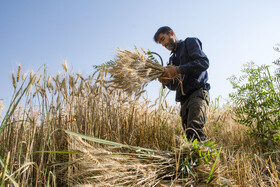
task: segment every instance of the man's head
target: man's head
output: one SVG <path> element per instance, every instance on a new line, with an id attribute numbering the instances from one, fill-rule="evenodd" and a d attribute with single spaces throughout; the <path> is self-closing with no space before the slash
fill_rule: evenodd
<path id="1" fill-rule="evenodd" d="M 171 51 L 172 51 L 176 48 L 178 40 L 175 35 L 174 31 L 169 27 L 167 26 L 163 26 L 158 29 L 154 36 L 154 40 L 156 43 L 160 43 L 162 45 L 167 49 Z"/>

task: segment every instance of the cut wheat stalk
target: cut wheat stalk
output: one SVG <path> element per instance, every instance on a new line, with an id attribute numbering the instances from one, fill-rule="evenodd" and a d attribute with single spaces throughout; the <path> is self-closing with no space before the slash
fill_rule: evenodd
<path id="1" fill-rule="evenodd" d="M 159 64 L 156 59 L 152 56 L 151 52 L 146 52 L 142 49 L 143 53 L 142 55 L 136 47 L 135 51 L 131 51 L 127 50 L 117 49 L 117 54 L 114 63 L 110 63 L 105 71 L 108 71 L 111 76 L 109 81 L 105 81 L 111 88 L 116 89 L 121 89 L 130 95 L 134 94 L 139 96 L 145 91 L 145 87 L 152 81 L 160 77 L 164 78 L 169 79 L 168 77 L 162 77 L 162 76 L 167 68 Z M 183 90 L 183 83 L 182 85 L 183 78 L 179 75 L 172 79 L 177 80 L 183 95 L 185 94 Z"/>
<path id="2" fill-rule="evenodd" d="M 175 183 L 180 183 L 178 179 L 182 179 L 193 184 L 192 179 L 208 180 L 207 184 L 214 184 L 223 177 L 221 172 L 218 171 L 215 167 L 217 163 L 217 159 L 221 151 L 221 147 L 216 159 L 215 156 L 217 154 L 216 150 L 212 150 L 213 146 L 213 142 L 207 142 L 203 144 L 197 144 L 197 141 L 192 142 L 184 141 L 181 142 L 180 147 L 174 149 L 172 152 L 168 151 L 160 151 L 123 144 L 93 137 L 87 136 L 66 130 L 63 130 L 68 134 L 71 140 L 71 152 L 75 152 L 80 153 L 78 154 L 74 165 L 82 172 L 77 172 L 69 177 L 69 185 L 75 186 L 77 180 L 82 183 L 90 183 L 96 186 L 112 185 L 119 186 L 156 186 L 164 180 L 170 180 Z M 100 147 L 96 144 L 91 145 L 84 140 L 104 145 Z M 127 148 L 127 152 L 123 150 Z M 200 157 L 198 154 L 200 151 Z"/>
<path id="3" fill-rule="evenodd" d="M 132 51 L 117 49 L 117 53 L 116 57 L 115 62 L 108 67 L 108 71 L 111 75 L 111 79 L 107 82 L 112 88 L 116 88 L 125 90 L 129 94 L 137 93 L 143 91 L 144 87 L 150 82 L 156 79 L 164 74 L 165 68 L 154 60 L 150 58 L 146 52 L 142 49 L 144 55 L 142 54 L 136 49 Z"/>

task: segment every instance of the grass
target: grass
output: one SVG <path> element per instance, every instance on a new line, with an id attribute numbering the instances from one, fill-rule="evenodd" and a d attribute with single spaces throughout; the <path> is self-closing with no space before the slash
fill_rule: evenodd
<path id="1" fill-rule="evenodd" d="M 178 106 L 171 106 L 164 102 L 164 94 L 159 100 L 152 102 L 145 98 L 137 100 L 138 95 L 132 95 L 111 87 L 106 84 L 108 77 L 106 68 L 86 77 L 68 70 L 66 62 L 63 66 L 64 72 L 53 76 L 47 74 L 46 66 L 41 76 L 40 72 L 21 75 L 21 71 L 14 77 L 15 93 L 6 114 L 2 119 L 0 137 L 1 141 L 0 156 L 0 174 L 2 186 L 81 186 L 86 185 L 103 186 L 116 185 L 123 186 L 127 185 L 134 186 L 164 186 L 168 178 L 168 185 L 187 186 L 193 185 L 234 186 L 279 186 L 279 147 L 272 153 L 261 152 L 255 139 L 249 137 L 246 133 L 247 129 L 234 121 L 230 106 L 224 107 L 217 107 L 217 103 L 211 104 L 208 114 L 208 120 L 205 129 L 209 139 L 217 145 L 214 149 L 209 149 L 203 145 L 194 145 L 183 139 Z M 113 145 L 106 145 L 91 141 L 84 137 L 91 137 L 112 142 Z M 192 166 L 190 172 L 182 173 L 182 164 Z M 211 156 L 213 150 L 214 154 L 205 162 L 206 155 Z M 191 158 L 191 162 L 185 162 L 186 158 Z M 74 135 L 81 134 L 84 138 Z"/>

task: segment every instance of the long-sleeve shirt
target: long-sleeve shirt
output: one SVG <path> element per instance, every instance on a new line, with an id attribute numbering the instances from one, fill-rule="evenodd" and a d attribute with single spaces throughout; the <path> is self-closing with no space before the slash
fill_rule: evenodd
<path id="1" fill-rule="evenodd" d="M 171 52 L 171 56 L 169 60 L 169 65 L 179 66 L 179 70 L 182 83 L 181 85 L 179 82 L 180 81 L 175 79 L 170 81 L 167 87 L 172 90 L 176 90 L 176 101 L 181 103 L 185 102 L 190 95 L 195 91 L 201 88 L 209 91 L 210 87 L 210 83 L 207 83 L 208 79 L 208 75 L 207 70 L 209 66 L 209 60 L 205 54 L 202 50 L 202 44 L 200 40 L 196 38 L 186 38 L 184 41 L 180 40 L 177 44 L 176 50 Z"/>

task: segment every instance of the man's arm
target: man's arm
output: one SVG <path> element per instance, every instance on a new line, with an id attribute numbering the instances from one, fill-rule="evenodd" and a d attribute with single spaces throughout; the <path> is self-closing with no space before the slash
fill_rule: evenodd
<path id="1" fill-rule="evenodd" d="M 207 57 L 203 51 L 202 52 L 201 42 L 196 38 L 187 38 L 189 39 L 185 40 L 188 54 L 192 60 L 190 61 L 186 61 L 189 59 L 182 59 L 181 64 L 183 64 L 179 66 L 179 70 L 181 74 L 198 73 L 200 73 L 208 69 L 209 65 L 209 61 Z"/>

